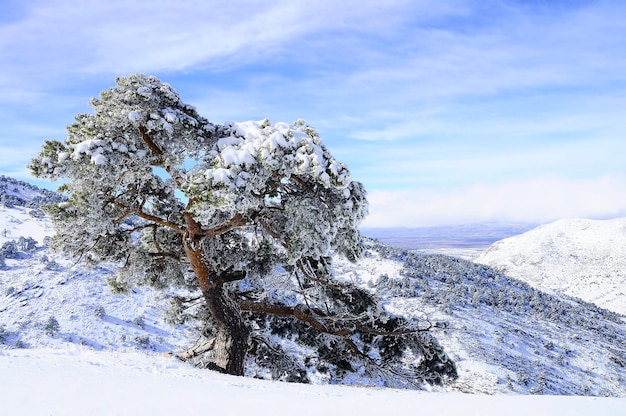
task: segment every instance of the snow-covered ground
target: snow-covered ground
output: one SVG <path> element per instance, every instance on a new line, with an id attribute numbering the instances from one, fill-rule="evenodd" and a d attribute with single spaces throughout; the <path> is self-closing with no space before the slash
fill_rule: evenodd
<path id="1" fill-rule="evenodd" d="M 150 288 L 136 288 L 127 295 L 113 294 L 106 282 L 116 266 L 110 265 L 88 270 L 49 250 L 44 241 L 52 232 L 49 221 L 27 206 L 0 207 L 0 246 L 16 243 L 15 254 L 6 258 L 0 270 L 0 380 L 1 414 L 267 414 L 317 414 L 325 412 L 359 414 L 434 412 L 445 414 L 552 414 L 626 415 L 626 319 L 570 298 L 545 294 L 483 266 L 447 256 L 415 254 L 373 243 L 366 257 L 356 265 L 341 260 L 337 264 L 337 276 L 388 296 L 387 308 L 433 323 L 433 332 L 457 364 L 460 377 L 456 383 L 422 392 L 370 388 L 289 384 L 230 377 L 194 368 L 164 354 L 182 351 L 195 343 L 199 334 L 193 326 L 168 324 L 163 314 L 169 302 Z M 32 198 L 32 189 L 22 193 L 13 186 L 11 194 Z M 571 395 L 615 396 L 620 398 L 575 397 Z"/>
<path id="2" fill-rule="evenodd" d="M 456 393 L 438 393 L 352 387 L 346 386 L 292 384 L 229 376 L 189 367 L 173 358 L 132 352 L 98 352 L 82 347 L 62 350 L 39 349 L 35 350 L 0 350 L 0 384 L 2 388 L 2 413 L 14 415 L 219 415 L 328 415 L 333 414 L 356 415 L 396 415 L 412 413 L 420 414 L 501 416 L 506 415 L 571 415 L 623 415 L 626 411 L 626 399 L 552 396 L 493 396 Z"/>
<path id="3" fill-rule="evenodd" d="M 524 281 L 539 289 L 556 291 L 577 297 L 622 314 L 626 314 L 626 217 L 608 220 L 571 219 L 562 220 L 541 226 L 520 235 L 504 239 L 493 245 L 475 261 L 490 266 L 508 275 Z"/>
<path id="4" fill-rule="evenodd" d="M 18 248 L 15 258 L 5 258 L 5 268 L 0 270 L 0 325 L 2 344 L 21 348 L 64 347 L 70 344 L 85 345 L 97 350 L 108 349 L 123 350 L 140 348 L 149 351 L 170 351 L 183 348 L 184 344 L 192 342 L 186 337 L 192 330 L 186 327 L 174 327 L 165 323 L 163 311 L 170 303 L 158 293 L 148 288 L 136 288 L 129 294 L 113 294 L 105 279 L 113 274 L 111 269 L 104 266 L 93 269 L 86 269 L 61 255 L 52 252 L 42 245 L 45 237 L 51 235 L 52 229 L 48 218 L 33 218 L 29 213 L 31 209 L 23 207 L 6 208 L 0 206 L 0 230 L 6 230 L 0 238 L 0 247 L 7 242 L 21 242 L 20 237 L 32 238 L 38 245 L 31 249 Z M 50 327 L 51 318 L 59 324 L 56 330 Z"/>
<path id="5" fill-rule="evenodd" d="M 606 395 L 626 397 L 626 318 L 568 297 L 547 294 L 481 265 L 448 256 L 411 253 L 382 246 L 360 261 L 358 267 L 343 261 L 337 263 L 338 275 L 387 295 L 388 299 L 387 307 L 397 313 L 429 321 L 434 325 L 433 332 L 458 366 L 459 378 L 448 390 L 476 393 L 499 394 L 523 393 L 527 394 Z"/>

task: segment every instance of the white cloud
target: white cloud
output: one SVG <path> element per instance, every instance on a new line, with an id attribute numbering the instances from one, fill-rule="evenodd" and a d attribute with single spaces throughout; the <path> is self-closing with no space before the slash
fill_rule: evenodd
<path id="1" fill-rule="evenodd" d="M 45 67 L 29 68 L 32 72 L 44 70 L 59 75 L 65 73 L 88 73 L 144 71 L 148 72 L 189 70 L 193 67 L 224 67 L 236 61 L 240 64 L 268 60 L 290 47 L 293 55 L 315 53 L 298 47 L 299 39 L 314 32 L 322 36 L 329 31 L 354 30 L 361 32 L 385 31 L 407 17 L 405 11 L 417 9 L 415 5 L 403 0 L 379 2 L 364 5 L 362 1 L 304 1 L 280 0 L 269 2 L 250 0 L 218 0 L 191 2 L 173 0 L 84 2 L 65 0 L 30 1 L 20 18 L 0 27 L 0 51 L 4 57 L 3 62 L 15 68 L 36 62 L 44 63 Z M 422 1 L 417 8 L 427 16 L 439 13 L 450 13 L 450 6 L 436 6 L 438 2 Z M 334 45 L 323 45 L 328 52 Z"/>
<path id="2" fill-rule="evenodd" d="M 395 191 L 373 191 L 369 193 L 370 214 L 363 224 L 367 227 L 424 226 L 470 223 L 490 221 L 546 222 L 562 218 L 580 217 L 587 218 L 606 218 L 626 215 L 626 175 L 609 175 L 592 179 L 576 180 L 558 177 L 538 178 L 472 186 L 457 189 L 439 190 L 418 189 Z"/>
<path id="3" fill-rule="evenodd" d="M 563 7 L 522 2 L 460 0 L 320 1 L 278 0 L 271 2 L 248 0 L 174 1 L 170 0 L 81 2 L 70 0 L 35 0 L 20 3 L 20 10 L 0 24 L 0 121 L 5 125 L 0 137 L 0 161 L 5 172 L 19 170 L 32 154 L 25 142 L 63 137 L 62 130 L 76 112 L 87 111 L 87 99 L 113 84 L 113 76 L 135 71 L 154 73 L 180 91 L 184 100 L 196 106 L 212 121 L 270 118 L 288 121 L 301 117 L 315 125 L 333 154 L 350 166 L 355 177 L 371 189 L 372 214 L 368 222 L 383 224 L 397 218 L 399 222 L 437 222 L 518 214 L 504 202 L 520 199 L 506 190 L 516 188 L 528 198 L 518 201 L 520 206 L 537 206 L 537 213 L 557 211 L 558 200 L 540 202 L 531 184 L 550 188 L 571 206 L 587 207 L 592 201 L 573 201 L 577 185 L 597 193 L 585 180 L 595 183 L 612 172 L 626 176 L 621 158 L 624 153 L 624 85 L 626 69 L 624 5 L 618 2 L 594 2 Z M 607 210 L 619 203 L 599 195 Z M 527 179 L 559 175 L 560 180 Z M 408 189 L 399 193 L 381 190 L 401 187 Z"/>

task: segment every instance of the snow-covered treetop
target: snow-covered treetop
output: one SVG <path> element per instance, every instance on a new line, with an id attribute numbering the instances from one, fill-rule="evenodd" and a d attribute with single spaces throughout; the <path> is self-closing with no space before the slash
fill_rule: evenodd
<path id="1" fill-rule="evenodd" d="M 266 119 L 258 122 L 228 123 L 220 129 L 220 139 L 215 142 L 206 153 L 203 161 L 190 173 L 188 184 L 182 189 L 195 202 L 191 210 L 202 224 L 210 227 L 215 218 L 220 218 L 223 212 L 249 212 L 270 214 L 271 210 L 281 208 L 283 217 L 291 219 L 276 228 L 269 230 L 270 234 L 281 235 L 288 234 L 293 242 L 292 249 L 310 239 L 318 248 L 311 254 L 316 258 L 328 255 L 331 240 L 342 230 L 356 227 L 366 213 L 367 208 L 362 187 L 351 180 L 350 173 L 345 165 L 335 160 L 322 143 L 316 131 L 300 119 L 291 125 L 281 122 L 273 124 Z M 299 237 L 297 229 L 308 234 Z M 315 241 L 315 236 L 319 236 L 325 242 Z"/>
<path id="2" fill-rule="evenodd" d="M 117 77 L 117 87 L 102 92 L 99 98 L 92 99 L 90 104 L 95 110 L 95 114 L 80 114 L 76 116 L 76 122 L 68 126 L 68 135 L 64 144 L 56 141 L 33 165 L 38 173 L 53 179 L 74 175 L 68 170 L 72 165 L 107 165 L 120 168 L 129 163 L 140 165 L 157 165 L 165 167 L 180 165 L 189 157 L 195 158 L 209 143 L 214 134 L 214 127 L 192 107 L 182 102 L 179 95 L 168 85 L 151 76 L 134 75 L 127 77 Z M 149 136 L 150 142 L 145 140 L 145 135 Z"/>
<path id="3" fill-rule="evenodd" d="M 352 180 L 346 166 L 334 159 L 314 129 L 300 119 L 292 124 L 271 122 L 267 119 L 258 122 L 228 123 L 222 126 L 214 125 L 198 114 L 195 108 L 182 102 L 172 87 L 154 77 L 133 75 L 116 79 L 117 86 L 103 92 L 90 102 L 96 114 L 80 114 L 68 128 L 68 135 L 64 142 L 46 141 L 42 152 L 29 166 L 36 176 L 52 179 L 69 179 L 63 190 L 71 195 L 69 206 L 80 208 L 95 221 L 110 224 L 94 231 L 93 239 L 120 224 L 121 218 L 133 215 L 183 234 L 189 225 L 186 219 L 189 214 L 196 223 L 193 233 L 213 236 L 239 229 L 243 235 L 255 230 L 257 237 L 274 245 L 277 254 L 292 263 L 303 257 L 319 258 L 327 256 L 334 250 L 354 252 L 359 239 L 357 227 L 367 212 L 365 192 L 361 184 Z"/>

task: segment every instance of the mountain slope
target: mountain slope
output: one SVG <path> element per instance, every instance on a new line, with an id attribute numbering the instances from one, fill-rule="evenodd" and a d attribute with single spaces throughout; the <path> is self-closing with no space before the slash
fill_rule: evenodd
<path id="1" fill-rule="evenodd" d="M 413 317 L 428 326 L 457 364 L 460 376 L 457 382 L 435 390 L 493 394 L 498 393 L 614 396 L 626 397 L 626 323 L 624 317 L 566 296 L 547 294 L 485 266 L 447 256 L 418 254 L 371 242 L 367 242 L 367 254 L 357 265 L 338 258 L 336 273 L 338 278 L 351 281 L 387 299 L 386 307 L 395 313 Z M 0 228 L 7 230 L 0 240 L 4 254 L 4 266 L 0 265 L 0 350 L 26 349 L 30 350 L 57 349 L 120 352 L 178 352 L 194 345 L 200 334 L 191 324 L 175 325 L 168 323 L 164 316 L 169 303 L 162 295 L 148 288 L 136 288 L 127 295 L 113 294 L 104 280 L 115 271 L 115 264 L 88 270 L 49 250 L 45 238 L 52 230 L 48 219 L 36 216 L 25 206 L 0 207 Z M 12 187 L 12 192 L 28 201 L 24 192 Z"/>
<path id="2" fill-rule="evenodd" d="M 340 269 L 340 273 L 390 298 L 388 307 L 397 312 L 430 322 L 437 337 L 459 368 L 460 378 L 454 387 L 462 391 L 478 393 L 515 393 L 626 396 L 626 319 L 620 315 L 567 296 L 542 292 L 521 281 L 511 278 L 483 265 L 443 255 L 431 255 L 408 252 L 378 244 L 370 250 L 370 257 L 361 262 L 359 268 Z"/>
<path id="3" fill-rule="evenodd" d="M 93 269 L 88 269 L 49 249 L 46 239 L 55 232 L 49 220 L 40 209 L 42 203 L 60 200 L 57 195 L 16 180 L 2 177 L 0 181 L 0 196 L 10 195 L 9 204 L 0 205 L 0 344 L 10 348 L 64 347 L 74 344 L 84 345 L 96 349 L 167 351 L 181 348 L 190 342 L 186 334 L 192 330 L 186 326 L 174 327 L 166 323 L 163 312 L 170 303 L 159 293 L 149 288 L 136 288 L 127 295 L 113 294 L 105 279 L 115 271 L 115 265 L 103 265 Z"/>
<path id="4" fill-rule="evenodd" d="M 42 189 L 34 185 L 8 177 L 0 175 L 0 201 L 4 207 L 24 206 L 31 208 L 39 207 L 43 204 L 57 202 L 61 201 L 64 197 L 59 194 L 45 189 Z"/>
<path id="5" fill-rule="evenodd" d="M 523 234 L 505 239 L 495 243 L 475 261 L 493 267 L 501 272 L 524 281 L 540 289 L 558 291 L 596 304 L 622 314 L 626 314 L 626 217 L 609 220 L 594 220 L 576 219 L 562 220 L 536 228 Z"/>

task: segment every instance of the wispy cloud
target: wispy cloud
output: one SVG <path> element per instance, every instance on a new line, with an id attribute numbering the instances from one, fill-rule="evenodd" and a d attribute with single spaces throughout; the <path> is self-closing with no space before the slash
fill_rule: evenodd
<path id="1" fill-rule="evenodd" d="M 350 166 L 355 177 L 365 183 L 373 198 L 371 222 L 382 224 L 387 209 L 398 209 L 397 222 L 412 210 L 401 205 L 414 202 L 440 213 L 447 212 L 438 205 L 454 206 L 459 217 L 472 210 L 470 191 L 488 201 L 498 201 L 507 184 L 531 198 L 531 183 L 573 192 L 566 200 L 594 212 L 587 202 L 574 199 L 575 187 L 586 190 L 608 178 L 626 175 L 626 167 L 619 158 L 626 150 L 623 138 L 626 133 L 626 51 L 622 45 L 626 35 L 626 5 L 621 1 L 545 2 L 482 0 L 299 1 L 213 0 L 207 2 L 115 0 L 103 2 L 79 2 L 71 0 L 34 0 L 27 2 L 4 2 L 0 8 L 0 105 L 0 160 L 3 172 L 19 172 L 44 138 L 63 138 L 64 128 L 76 113 L 88 111 L 87 99 L 113 84 L 114 76 L 135 72 L 153 73 L 173 85 L 183 97 L 214 122 L 266 118 L 289 121 L 302 117 L 317 127 L 333 154 Z M 598 197 L 610 212 L 624 201 Z M 399 198 L 393 208 L 375 199 L 391 191 L 387 199 Z M 421 211 L 420 218 L 438 219 Z"/>
<path id="2" fill-rule="evenodd" d="M 6 60 L 11 57 L 15 65 L 25 69 L 24 65 L 33 62 L 48 62 L 47 70 L 53 72 L 68 70 L 73 73 L 189 70 L 195 67 L 216 67 L 255 62 L 286 53 L 286 49 L 296 46 L 302 37 L 326 31 L 357 30 L 365 32 L 388 29 L 403 17 L 402 10 L 416 8 L 405 1 L 391 1 L 364 6 L 363 2 L 351 1 L 338 2 L 326 1 L 309 2 L 279 0 L 271 2 L 248 0 L 215 0 L 204 2 L 184 2 L 168 0 L 136 1 L 79 2 L 68 0 L 30 1 L 23 13 L 8 24 L 2 25 L 0 47 Z M 428 1 L 419 8 L 423 11 L 437 3 Z M 35 73 L 43 68 L 30 68 Z M 434 11 L 446 8 L 432 7 Z"/>

